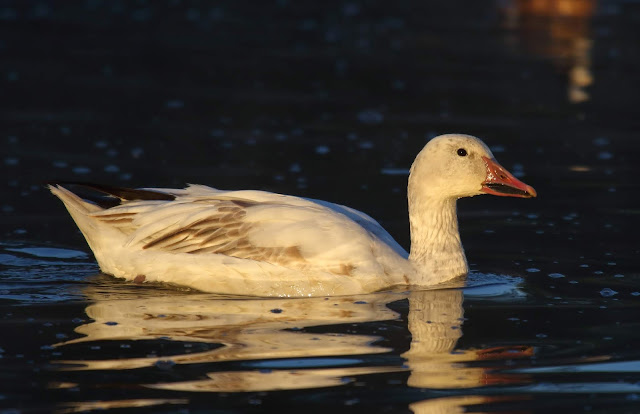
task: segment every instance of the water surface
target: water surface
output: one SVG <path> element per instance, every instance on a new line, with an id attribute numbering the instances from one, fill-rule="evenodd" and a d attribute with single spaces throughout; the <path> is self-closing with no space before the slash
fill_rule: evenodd
<path id="1" fill-rule="evenodd" d="M 95 410 L 165 412 L 462 412 L 582 412 L 627 413 L 640 411 L 640 354 L 637 343 L 640 274 L 638 270 L 638 116 L 640 8 L 632 1 L 569 1 L 566 9 L 523 0 L 436 3 L 340 2 L 79 2 L 63 4 L 7 2 L 0 6 L 1 157 L 0 204 L 0 303 L 2 319 L 0 405 L 9 412 L 82 412 Z M 42 187 L 50 179 L 93 181 L 132 186 L 182 186 L 190 182 L 231 189 L 254 188 L 322 199 L 359 208 L 377 219 L 407 248 L 406 175 L 414 156 L 430 137 L 449 131 L 482 136 L 502 164 L 540 193 L 536 200 L 520 200 L 485 196 L 459 202 L 461 234 L 472 269 L 470 277 L 437 289 L 328 298 L 270 299 L 223 297 L 168 286 L 126 283 L 102 274 L 64 207 Z"/>

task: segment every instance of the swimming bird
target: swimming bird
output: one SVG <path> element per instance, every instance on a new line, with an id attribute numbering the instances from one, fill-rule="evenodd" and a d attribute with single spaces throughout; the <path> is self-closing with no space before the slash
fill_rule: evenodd
<path id="1" fill-rule="evenodd" d="M 499 164 L 488 147 L 479 138 L 461 134 L 446 134 L 431 139 L 417 156 L 410 169 L 408 184 L 408 202 L 411 238 L 411 246 L 409 254 L 371 217 L 354 209 L 329 202 L 254 190 L 226 191 L 202 185 L 190 185 L 184 189 L 150 188 L 134 189 L 92 184 L 51 183 L 50 191 L 61 199 L 91 248 L 102 272 L 136 282 L 165 282 L 208 292 L 236 295 L 302 297 L 367 293 L 399 286 L 432 286 L 468 273 L 468 266 L 459 234 L 456 207 L 456 199 L 483 194 L 528 198 L 537 196 L 534 189 L 516 178 Z M 108 194 L 108 198 L 92 199 L 69 189 L 82 187 Z"/>

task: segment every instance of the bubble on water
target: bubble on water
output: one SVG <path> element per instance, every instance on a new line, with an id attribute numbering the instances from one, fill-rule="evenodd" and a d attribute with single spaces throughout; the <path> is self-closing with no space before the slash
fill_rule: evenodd
<path id="1" fill-rule="evenodd" d="M 69 166 L 69 163 L 65 161 L 55 161 L 51 163 L 51 165 L 57 168 L 65 168 Z"/>
<path id="2" fill-rule="evenodd" d="M 315 148 L 315 152 L 318 154 L 323 155 L 327 154 L 330 152 L 330 148 L 329 147 L 324 145 L 320 145 Z"/>
<path id="3" fill-rule="evenodd" d="M 165 106 L 169 109 L 182 109 L 185 105 L 184 101 L 176 99 L 172 99 L 174 100 L 169 100 L 165 102 Z"/>
<path id="4" fill-rule="evenodd" d="M 640 292 L 636 291 L 632 292 L 631 295 L 635 297 L 640 296 Z"/>
<path id="5" fill-rule="evenodd" d="M 540 272 L 540 269 L 534 268 L 529 268 L 525 270 L 530 273 L 535 273 Z"/>
<path id="6" fill-rule="evenodd" d="M 301 171 L 301 167 L 299 163 L 292 163 L 289 168 L 289 172 L 294 173 L 300 173 Z"/>
<path id="7" fill-rule="evenodd" d="M 610 297 L 614 296 L 619 293 L 609 288 L 604 288 L 599 292 L 601 296 L 606 297 Z"/>
<path id="8" fill-rule="evenodd" d="M 0 20 L 15 20 L 18 18 L 18 14 L 16 10 L 12 8 L 8 7 L 3 7 L 5 8 L 0 9 Z"/>
<path id="9" fill-rule="evenodd" d="M 112 165 L 109 165 L 105 166 L 104 171 L 108 173 L 116 173 L 120 171 L 120 168 L 116 165 L 110 164 Z"/>
<path id="10" fill-rule="evenodd" d="M 104 140 L 99 140 L 94 143 L 94 145 L 96 148 L 103 149 L 107 148 L 109 144 L 108 141 Z"/>
<path id="11" fill-rule="evenodd" d="M 253 397 L 251 397 L 247 399 L 247 403 L 251 405 L 258 405 L 262 404 L 262 400 L 259 398 Z"/>
<path id="12" fill-rule="evenodd" d="M 579 282 L 575 280 L 572 280 L 568 282 L 571 284 L 578 284 Z"/>
<path id="13" fill-rule="evenodd" d="M 357 115 L 358 121 L 364 124 L 378 124 L 384 121 L 384 117 L 382 113 L 376 110 L 372 109 L 361 110 Z"/>
<path id="14" fill-rule="evenodd" d="M 600 147 L 609 145 L 610 142 L 609 139 L 608 139 L 604 137 L 599 137 L 597 138 L 596 138 L 592 141 L 595 146 L 599 146 Z"/>
<path id="15" fill-rule="evenodd" d="M 214 129 L 210 131 L 210 135 L 214 137 L 219 138 L 224 137 L 225 133 L 226 132 L 222 129 L 217 128 L 219 129 Z"/>
<path id="16" fill-rule="evenodd" d="M 3 205 L 1 209 L 3 213 L 11 213 L 15 211 L 15 208 L 13 206 L 9 205 Z"/>
<path id="17" fill-rule="evenodd" d="M 520 163 L 514 163 L 511 170 L 512 172 L 517 171 L 523 172 L 524 170 L 524 165 Z"/>
<path id="18" fill-rule="evenodd" d="M 131 156 L 136 159 L 141 157 L 143 155 L 144 151 L 144 149 L 140 147 L 135 147 L 130 150 L 130 152 Z"/>
<path id="19" fill-rule="evenodd" d="M 349 64 L 346 60 L 342 59 L 337 59 L 335 65 L 336 73 L 341 76 L 347 73 L 347 71 L 349 68 Z"/>
<path id="20" fill-rule="evenodd" d="M 584 268 L 589 268 L 589 265 L 587 264 L 580 264 L 579 267 Z"/>
<path id="21" fill-rule="evenodd" d="M 536 337 L 539 338 L 547 338 L 548 336 L 549 335 L 542 333 L 536 334 Z"/>
<path id="22" fill-rule="evenodd" d="M 334 43 L 338 41 L 340 37 L 340 33 L 338 29 L 335 27 L 330 27 L 325 31 L 324 38 L 326 42 L 330 43 Z"/>
<path id="23" fill-rule="evenodd" d="M 560 273 L 551 273 L 547 275 L 551 278 L 557 279 L 559 278 L 563 278 L 566 276 Z"/>
<path id="24" fill-rule="evenodd" d="M 598 159 L 603 160 L 609 160 L 613 158 L 614 156 L 611 152 L 607 151 L 603 151 L 599 153 L 598 154 Z"/>
<path id="25" fill-rule="evenodd" d="M 344 402 L 344 405 L 348 406 L 352 406 L 360 403 L 360 399 L 356 398 L 351 398 L 353 399 L 349 399 Z M 345 378 L 342 380 L 347 380 L 343 382 L 350 382 L 353 380 L 350 378 Z"/>
<path id="26" fill-rule="evenodd" d="M 624 278 L 624 275 L 622 274 L 614 274 L 614 276 L 612 277 L 619 278 Z"/>
<path id="27" fill-rule="evenodd" d="M 185 15 L 186 19 L 193 22 L 199 20 L 201 16 L 201 14 L 199 10 L 195 8 L 190 8 L 186 11 Z"/>
<path id="28" fill-rule="evenodd" d="M 525 216 L 529 219 L 537 219 L 539 216 L 537 214 L 531 213 L 529 214 L 528 214 Z"/>
<path id="29" fill-rule="evenodd" d="M 392 83 L 392 88 L 396 90 L 403 90 L 406 88 L 406 84 L 404 81 L 400 80 L 394 80 Z"/>
<path id="30" fill-rule="evenodd" d="M 75 167 L 71 170 L 76 174 L 82 175 L 86 174 L 89 174 L 91 171 L 91 169 L 87 167 L 81 166 L 77 166 L 79 167 Z"/>
<path id="31" fill-rule="evenodd" d="M 318 24 L 316 20 L 312 19 L 305 19 L 299 23 L 298 28 L 301 30 L 306 31 L 310 31 L 315 30 L 318 26 Z"/>
<path id="32" fill-rule="evenodd" d="M 281 142 L 287 140 L 288 137 L 287 134 L 280 132 L 275 135 L 276 142 L 277 141 Z"/>
<path id="33" fill-rule="evenodd" d="M 10 166 L 15 166 L 19 164 L 19 160 L 18 158 L 10 157 L 6 157 L 4 161 L 5 165 Z"/>
<path id="34" fill-rule="evenodd" d="M 382 168 L 380 171 L 381 174 L 386 175 L 408 175 L 410 171 L 408 170 L 410 169 L 400 168 Z"/>
<path id="35" fill-rule="evenodd" d="M 30 17 L 32 17 L 38 19 L 44 18 L 50 15 L 51 11 L 51 9 L 48 4 L 40 3 L 33 6 L 29 13 Z"/>
<path id="36" fill-rule="evenodd" d="M 358 145 L 359 148 L 362 149 L 370 149 L 374 148 L 374 146 L 373 142 L 369 141 L 361 141 Z"/>
<path id="37" fill-rule="evenodd" d="M 176 363 L 172 360 L 169 359 L 165 360 L 158 360 L 154 365 L 158 368 L 162 370 L 167 370 L 172 369 L 175 365 Z"/>
<path id="38" fill-rule="evenodd" d="M 358 15 L 360 12 L 360 6 L 356 3 L 345 3 L 343 6 L 342 11 L 344 16 L 350 17 Z"/>

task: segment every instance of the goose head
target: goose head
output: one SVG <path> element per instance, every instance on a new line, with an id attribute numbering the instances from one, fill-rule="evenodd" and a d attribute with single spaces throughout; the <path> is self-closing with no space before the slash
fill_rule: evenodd
<path id="1" fill-rule="evenodd" d="M 454 199 L 484 194 L 525 198 L 536 197 L 537 193 L 534 188 L 517 179 L 497 162 L 490 149 L 479 139 L 470 135 L 458 134 L 447 134 L 436 137 L 429 141 L 416 158 L 411 168 L 409 180 L 409 192 L 415 194 L 423 194 L 432 198 L 449 199 Z"/>

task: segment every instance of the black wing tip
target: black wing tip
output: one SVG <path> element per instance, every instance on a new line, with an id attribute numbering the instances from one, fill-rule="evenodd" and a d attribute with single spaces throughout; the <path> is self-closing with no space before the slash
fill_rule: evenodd
<path id="1" fill-rule="evenodd" d="M 170 201 L 175 200 L 176 196 L 171 194 L 145 189 L 136 189 L 124 187 L 120 187 L 102 184 L 98 184 L 89 182 L 73 181 L 48 181 L 46 185 L 55 187 L 59 186 L 64 188 L 71 187 L 80 187 L 84 189 L 92 190 L 101 193 L 124 200 L 130 201 L 137 200 L 159 200 Z"/>

